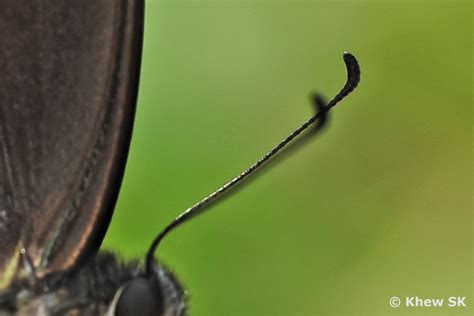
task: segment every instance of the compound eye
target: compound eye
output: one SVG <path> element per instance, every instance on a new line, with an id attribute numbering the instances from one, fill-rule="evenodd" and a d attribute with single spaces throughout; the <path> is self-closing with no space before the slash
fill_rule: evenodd
<path id="1" fill-rule="evenodd" d="M 113 315 L 118 316 L 129 316 L 133 315 L 154 316 L 163 315 L 163 298 L 157 282 L 151 279 L 141 277 L 129 281 L 123 285 L 117 294 L 119 296 L 113 301 L 116 301 Z"/>

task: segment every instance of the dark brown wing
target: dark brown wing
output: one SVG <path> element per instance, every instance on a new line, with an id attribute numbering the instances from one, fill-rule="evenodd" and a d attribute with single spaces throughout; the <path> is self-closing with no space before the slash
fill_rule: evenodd
<path id="1" fill-rule="evenodd" d="M 141 50 L 143 10 L 143 1 L 131 0 L 87 0 L 83 1 L 43 0 L 3 0 L 0 5 L 0 277 L 0 288 L 5 287 L 18 267 L 19 250 L 24 247 L 36 268 L 37 275 L 41 277 L 51 272 L 67 270 L 74 266 L 80 259 L 97 250 L 102 240 L 112 214 L 124 169 L 131 134 L 138 84 Z"/>

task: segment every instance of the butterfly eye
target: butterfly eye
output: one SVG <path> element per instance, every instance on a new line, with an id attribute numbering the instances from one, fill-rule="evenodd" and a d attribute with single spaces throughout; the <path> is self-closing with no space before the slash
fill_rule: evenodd
<path id="1" fill-rule="evenodd" d="M 152 279 L 140 277 L 127 282 L 120 289 L 117 294 L 113 315 L 118 316 L 125 316 L 138 315 L 149 316 L 162 315 L 164 307 L 162 294 L 157 283 Z"/>

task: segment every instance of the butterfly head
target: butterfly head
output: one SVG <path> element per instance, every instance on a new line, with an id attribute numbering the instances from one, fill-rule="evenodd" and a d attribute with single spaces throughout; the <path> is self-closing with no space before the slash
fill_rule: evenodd
<path id="1" fill-rule="evenodd" d="M 135 277 L 125 282 L 117 291 L 109 307 L 108 315 L 122 316 L 135 315 L 184 315 L 185 311 L 185 292 L 168 269 L 161 265 L 155 262 L 152 271 L 148 271 L 144 274 Z"/>

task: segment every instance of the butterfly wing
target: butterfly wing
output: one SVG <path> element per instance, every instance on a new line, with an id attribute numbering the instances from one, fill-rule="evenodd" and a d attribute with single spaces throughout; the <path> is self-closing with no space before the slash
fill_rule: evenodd
<path id="1" fill-rule="evenodd" d="M 21 266 L 20 249 L 24 249 L 34 265 L 38 278 L 53 272 L 69 270 L 92 252 L 97 251 L 110 221 L 123 173 L 131 135 L 138 85 L 142 38 L 143 0 L 59 1 L 6 0 L 0 6 L 0 276 L 0 289 L 8 285 Z"/>

